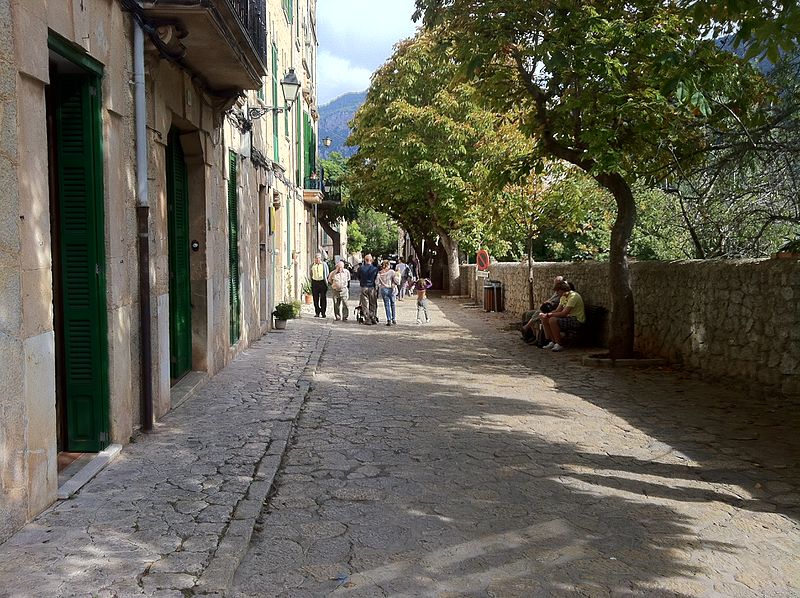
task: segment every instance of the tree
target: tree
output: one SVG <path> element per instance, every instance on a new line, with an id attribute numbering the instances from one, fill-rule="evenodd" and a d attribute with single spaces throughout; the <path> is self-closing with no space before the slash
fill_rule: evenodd
<path id="1" fill-rule="evenodd" d="M 366 235 L 362 232 L 360 227 L 355 220 L 348 225 L 347 249 L 348 253 L 361 253 L 367 241 Z"/>
<path id="2" fill-rule="evenodd" d="M 481 225 L 470 202 L 470 173 L 482 156 L 478 140 L 493 136 L 497 117 L 476 105 L 473 88 L 465 83 L 453 83 L 457 66 L 450 55 L 437 51 L 432 34 L 425 34 L 398 44 L 393 55 L 375 74 L 365 102 L 354 118 L 349 144 L 359 146 L 358 152 L 351 158 L 348 182 L 355 200 L 390 214 L 409 232 L 417 248 L 420 239 L 425 238 L 428 246 L 435 246 L 437 237 L 445 250 L 450 291 L 457 292 L 459 283 L 459 243 L 466 239 L 474 240 L 475 232 Z"/>
<path id="3" fill-rule="evenodd" d="M 399 229 L 396 223 L 386 215 L 368 208 L 361 208 L 355 221 L 351 223 L 348 232 L 350 239 L 348 243 L 348 250 L 369 253 L 376 257 L 385 257 L 396 252 L 397 248 Z M 356 231 L 353 239 L 353 230 L 354 226 Z"/>
<path id="4" fill-rule="evenodd" d="M 800 38 L 800 8 L 795 0 L 777 2 L 773 0 L 682 0 L 681 4 L 693 18 L 699 22 L 702 31 L 707 35 L 717 39 L 723 36 L 733 36 L 734 47 L 745 47 L 747 57 L 765 57 L 773 63 L 777 62 L 781 53 L 793 53 Z"/>
<path id="5" fill-rule="evenodd" d="M 800 56 L 794 54 L 785 56 L 771 67 L 768 77 L 777 92 L 763 111 L 764 117 L 758 127 L 735 127 L 725 131 L 715 130 L 709 134 L 715 139 L 715 146 L 700 164 L 685 167 L 677 159 L 666 189 L 672 194 L 692 241 L 692 258 L 760 257 L 775 251 L 790 239 L 800 237 L 800 117 Z"/>
<path id="6" fill-rule="evenodd" d="M 358 203 L 351 201 L 349 190 L 346 184 L 347 172 L 347 159 L 338 152 L 332 152 L 329 157 L 320 160 L 323 174 L 323 188 L 326 198 L 320 208 L 320 219 L 329 227 L 342 220 L 352 221 L 358 216 Z M 328 199 L 335 195 L 335 199 Z"/>
<path id="7" fill-rule="evenodd" d="M 465 65 L 464 71 L 495 111 L 520 110 L 525 116 L 520 126 L 543 157 L 562 159 L 586 171 L 613 196 L 617 212 L 611 235 L 609 278 L 612 306 L 609 350 L 612 357 L 630 356 L 633 352 L 634 308 L 627 252 L 636 216 L 636 203 L 631 187 L 638 178 L 661 178 L 671 162 L 670 151 L 686 162 L 699 158 L 710 143 L 701 125 L 726 119 L 731 112 L 746 120 L 759 76 L 746 62 L 721 49 L 711 40 L 701 40 L 700 29 L 675 5 L 647 0 L 586 2 L 563 0 L 417 0 L 417 17 L 423 16 L 426 27 L 436 27 L 442 44 Z"/>

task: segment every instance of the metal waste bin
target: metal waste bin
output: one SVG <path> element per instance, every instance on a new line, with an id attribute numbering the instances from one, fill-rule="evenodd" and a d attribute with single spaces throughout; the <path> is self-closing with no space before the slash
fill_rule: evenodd
<path id="1" fill-rule="evenodd" d="M 500 312 L 504 311 L 502 285 L 501 281 L 486 280 L 484 283 L 484 310 L 487 312 L 495 311 L 496 312 Z"/>

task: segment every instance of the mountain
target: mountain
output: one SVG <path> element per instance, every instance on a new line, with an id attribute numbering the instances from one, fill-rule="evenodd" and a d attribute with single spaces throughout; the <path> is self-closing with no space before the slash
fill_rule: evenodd
<path id="1" fill-rule="evenodd" d="M 327 158 L 330 153 L 336 151 L 347 157 L 355 153 L 356 147 L 346 147 L 344 144 L 350 132 L 349 124 L 358 108 L 365 102 L 367 91 L 344 94 L 319 108 L 320 117 L 319 132 L 320 140 L 330 136 L 332 142 L 331 146 L 326 148 L 320 143 L 320 154 L 321 158 Z"/>

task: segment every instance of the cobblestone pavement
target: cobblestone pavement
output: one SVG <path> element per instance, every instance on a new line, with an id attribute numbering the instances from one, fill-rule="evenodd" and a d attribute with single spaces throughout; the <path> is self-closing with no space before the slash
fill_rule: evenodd
<path id="1" fill-rule="evenodd" d="M 254 525 L 273 480 L 331 327 L 314 326 L 305 319 L 292 322 L 286 332 L 266 335 L 209 382 L 198 394 L 170 413 L 156 427 L 156 433 L 139 437 L 136 442 L 126 446 L 120 456 L 70 500 L 57 503 L 0 547 L 0 596 L 47 598 L 66 596 L 117 597 L 139 596 L 180 597 L 209 594 L 227 587 L 247 546 Z"/>
<path id="2" fill-rule="evenodd" d="M 799 464 L 798 407 L 778 398 L 711 384 L 672 370 L 609 370 L 583 367 L 576 349 L 557 354 L 523 345 L 517 333 L 504 328 L 511 318 L 469 309 L 454 300 L 435 299 L 431 325 L 413 326 L 413 301 L 400 302 L 397 328 L 336 323 L 271 497 L 255 528 L 249 551 L 235 575 L 232 596 L 498 596 L 800 596 Z"/>

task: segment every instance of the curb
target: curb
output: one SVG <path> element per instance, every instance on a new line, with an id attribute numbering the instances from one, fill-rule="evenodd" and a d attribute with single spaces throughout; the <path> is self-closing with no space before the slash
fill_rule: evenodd
<path id="1" fill-rule="evenodd" d="M 208 593 L 220 593 L 229 588 L 237 570 L 247 552 L 256 523 L 269 494 L 273 488 L 275 479 L 292 436 L 298 416 L 309 394 L 321 358 L 333 330 L 329 326 L 316 342 L 296 383 L 298 389 L 293 398 L 289 401 L 272 427 L 272 436 L 267 451 L 258 462 L 253 480 L 243 498 L 237 503 L 232 517 L 224 533 L 216 550 L 197 581 L 195 588 Z"/>
<path id="2" fill-rule="evenodd" d="M 111 444 L 107 448 L 100 452 L 85 466 L 76 473 L 76 474 L 57 489 L 57 500 L 65 500 L 70 498 L 114 460 L 119 455 L 122 450 L 122 445 L 118 444 Z"/>

